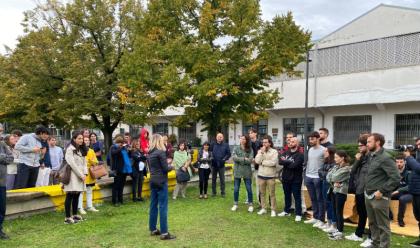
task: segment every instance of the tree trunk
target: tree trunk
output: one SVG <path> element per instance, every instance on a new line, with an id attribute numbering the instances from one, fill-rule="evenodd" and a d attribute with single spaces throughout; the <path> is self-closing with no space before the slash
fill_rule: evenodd
<path id="1" fill-rule="evenodd" d="M 108 154 L 110 146 L 112 145 L 112 136 L 114 129 L 110 127 L 103 129 L 102 131 L 104 135 L 104 143 L 105 153 Z"/>

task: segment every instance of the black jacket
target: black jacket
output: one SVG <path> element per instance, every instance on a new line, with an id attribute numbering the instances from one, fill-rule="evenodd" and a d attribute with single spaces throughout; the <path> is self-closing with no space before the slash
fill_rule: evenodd
<path id="1" fill-rule="evenodd" d="M 121 146 L 115 145 L 115 144 L 111 146 L 111 168 L 112 170 L 118 173 L 123 173 L 124 163 L 123 157 L 121 151 L 126 148 L 124 148 Z"/>
<path id="2" fill-rule="evenodd" d="M 150 171 L 150 177 L 151 186 L 154 187 L 158 187 L 163 185 L 161 184 L 167 183 L 168 179 L 168 172 L 173 169 L 171 168 L 173 167 L 169 166 L 167 162 L 166 151 L 160 150 L 155 148 L 149 152 L 148 162 Z"/>
<path id="3" fill-rule="evenodd" d="M 216 142 L 212 144 L 210 148 L 210 151 L 212 151 L 213 158 L 212 162 L 212 166 L 217 168 L 221 168 L 225 167 L 225 163 L 231 156 L 231 152 L 228 144 L 224 142 L 220 143 L 220 144 Z"/>
<path id="4" fill-rule="evenodd" d="M 147 158 L 144 154 L 139 151 L 141 150 L 131 150 L 129 154 L 132 160 L 132 165 L 133 175 L 135 176 L 139 174 L 139 163 L 142 162 L 146 163 L 147 159 Z M 143 172 L 143 176 L 146 176 L 147 174 L 147 166 L 144 166 Z"/>
<path id="5" fill-rule="evenodd" d="M 197 167 L 199 167 L 200 164 L 206 163 L 210 165 L 211 166 L 213 158 L 212 152 L 211 151 L 207 151 L 209 152 L 209 157 L 207 158 L 203 158 L 203 149 L 200 149 L 197 162 L 198 162 L 197 165 L 198 163 Z"/>
<path id="6" fill-rule="evenodd" d="M 298 151 L 292 152 L 290 149 L 282 154 L 279 160 L 279 165 L 283 165 L 282 178 L 282 182 L 285 183 L 301 183 L 303 178 L 303 171 L 304 155 L 297 150 Z"/>
<path id="7" fill-rule="evenodd" d="M 411 175 L 411 177 L 409 183 L 409 192 L 412 194 L 416 195 L 420 195 L 420 154 L 418 151 L 417 154 L 417 160 L 415 159 L 411 156 L 406 159 L 407 164 L 405 165 L 412 170 Z"/>
<path id="8" fill-rule="evenodd" d="M 368 169 L 368 163 L 367 165 L 368 159 L 368 155 L 364 154 L 366 155 L 361 156 L 359 160 L 355 160 L 355 161 L 352 166 L 351 173 L 352 176 L 353 174 L 353 179 L 355 187 L 355 193 L 358 194 L 363 194 L 365 190 L 366 180 Z"/>

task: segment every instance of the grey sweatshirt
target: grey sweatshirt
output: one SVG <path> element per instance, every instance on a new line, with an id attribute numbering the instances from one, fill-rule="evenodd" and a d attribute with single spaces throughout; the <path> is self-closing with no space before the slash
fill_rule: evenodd
<path id="1" fill-rule="evenodd" d="M 36 146 L 37 147 L 41 148 L 42 146 L 41 141 L 35 133 L 33 133 L 29 134 L 23 135 L 15 146 L 15 149 L 21 152 L 19 160 L 19 163 L 22 163 L 28 166 L 35 167 L 39 167 L 40 165 L 39 160 L 40 162 L 40 153 L 34 153 L 33 150 Z"/>

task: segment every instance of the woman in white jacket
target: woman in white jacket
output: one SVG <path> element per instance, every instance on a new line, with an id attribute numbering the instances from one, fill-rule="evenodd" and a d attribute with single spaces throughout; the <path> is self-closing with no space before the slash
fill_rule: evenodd
<path id="1" fill-rule="evenodd" d="M 86 191 L 85 180 L 88 173 L 87 168 L 86 161 L 85 157 L 87 153 L 87 149 L 83 141 L 83 135 L 80 131 L 73 134 L 72 139 L 70 144 L 67 148 L 65 152 L 65 159 L 67 163 L 71 168 L 70 180 L 69 183 L 63 186 L 66 193 L 65 206 L 65 212 L 66 216 L 65 220 L 65 224 L 71 224 L 76 223 L 83 220 L 82 216 L 77 215 L 79 196 L 81 192 Z"/>

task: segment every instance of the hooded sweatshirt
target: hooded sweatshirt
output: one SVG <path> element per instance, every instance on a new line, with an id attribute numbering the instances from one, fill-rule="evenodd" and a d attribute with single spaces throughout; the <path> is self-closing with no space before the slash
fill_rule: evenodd
<path id="1" fill-rule="evenodd" d="M 149 152 L 149 133 L 146 128 L 142 128 L 140 134 L 139 140 L 140 144 L 139 144 L 142 151 L 146 154 Z M 146 139 L 146 135 L 147 133 L 147 137 Z"/>

